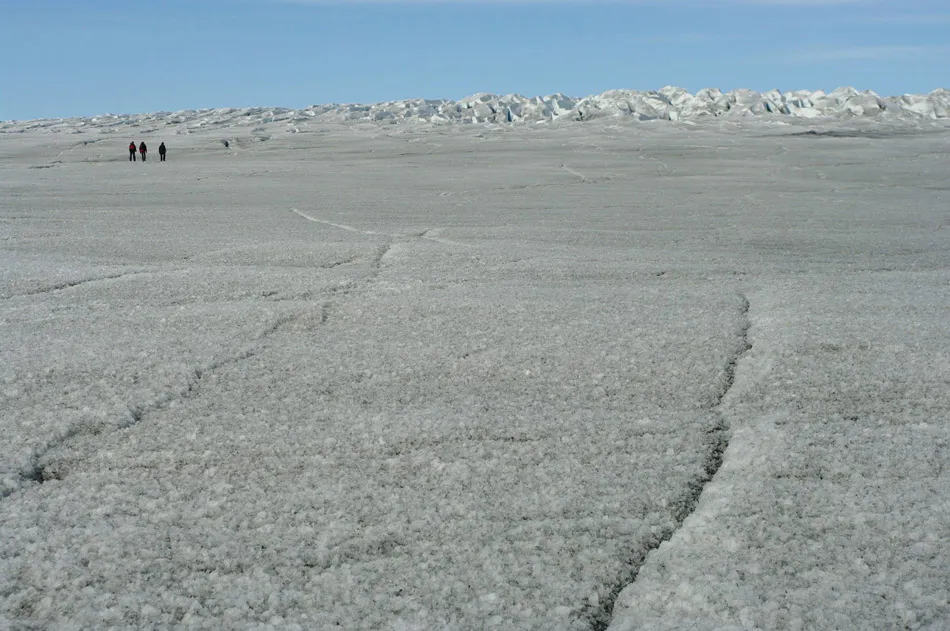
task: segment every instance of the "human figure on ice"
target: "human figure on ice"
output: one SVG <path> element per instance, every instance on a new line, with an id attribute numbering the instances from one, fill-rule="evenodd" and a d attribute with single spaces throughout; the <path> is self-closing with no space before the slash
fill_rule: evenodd
<path id="1" fill-rule="evenodd" d="M 133 140 L 129 145 L 129 160 L 132 161 L 136 161 L 136 146 Z"/>
<path id="2" fill-rule="evenodd" d="M 162 142 L 159 146 L 158 150 L 160 158 L 160 161 L 165 161 L 166 157 L 166 148 L 164 144 L 164 142 Z"/>
<path id="3" fill-rule="evenodd" d="M 146 157 L 147 149 L 146 142 L 142 141 L 139 146 L 139 152 L 141 155 L 143 163 L 144 162 L 146 161 Z"/>

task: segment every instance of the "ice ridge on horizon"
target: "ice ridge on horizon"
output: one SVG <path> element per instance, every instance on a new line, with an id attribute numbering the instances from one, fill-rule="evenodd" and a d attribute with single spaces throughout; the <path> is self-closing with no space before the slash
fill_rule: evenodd
<path id="1" fill-rule="evenodd" d="M 595 95 L 579 98 L 558 94 L 534 97 L 482 93 L 458 100 L 432 99 L 413 99 L 366 104 L 322 104 L 299 109 L 266 107 L 205 109 L 141 114 L 108 114 L 89 117 L 24 121 L 6 121 L 0 124 L 0 132 L 17 132 L 44 127 L 54 131 L 70 128 L 93 127 L 106 128 L 133 123 L 157 123 L 178 127 L 178 134 L 213 126 L 242 126 L 284 122 L 291 128 L 304 123 L 351 123 L 366 122 L 380 124 L 419 123 L 429 124 L 486 123 L 512 124 L 594 120 L 606 118 L 681 121 L 718 117 L 742 118 L 755 117 L 788 117 L 802 119 L 841 119 L 872 118 L 894 121 L 950 119 L 950 90 L 939 89 L 930 93 L 883 97 L 869 90 L 861 91 L 847 86 L 830 92 L 804 90 L 789 92 L 774 90 L 761 93 L 746 88 L 725 92 L 710 87 L 693 93 L 681 88 L 669 86 L 652 91 L 611 90 Z"/>

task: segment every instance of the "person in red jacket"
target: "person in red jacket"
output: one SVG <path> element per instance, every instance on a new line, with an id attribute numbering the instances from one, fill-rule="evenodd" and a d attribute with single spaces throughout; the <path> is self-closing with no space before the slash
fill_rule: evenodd
<path id="1" fill-rule="evenodd" d="M 144 162 L 146 161 L 146 157 L 147 149 L 146 145 L 144 141 L 142 141 L 139 146 L 139 152 L 141 155 L 143 163 Z"/>
<path id="2" fill-rule="evenodd" d="M 129 160 L 131 161 L 135 161 L 136 159 L 135 155 L 136 153 L 136 147 L 134 141 L 129 143 Z"/>

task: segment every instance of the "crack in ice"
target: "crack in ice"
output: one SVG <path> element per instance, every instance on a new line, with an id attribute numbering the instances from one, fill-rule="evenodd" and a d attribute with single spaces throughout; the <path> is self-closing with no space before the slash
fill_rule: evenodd
<path id="1" fill-rule="evenodd" d="M 113 429 L 124 429 L 142 422 L 146 415 L 160 410 L 177 401 L 182 401 L 190 397 L 205 376 L 226 365 L 244 361 L 258 354 L 261 341 L 277 332 L 281 327 L 299 318 L 300 314 L 280 316 L 259 331 L 246 346 L 230 356 L 206 363 L 192 370 L 187 376 L 184 384 L 177 388 L 167 388 L 148 401 L 127 405 L 124 419 L 115 425 Z M 61 435 L 50 440 L 43 448 L 36 450 L 30 459 L 30 465 L 16 474 L 22 484 L 6 489 L 0 489 L 0 501 L 19 490 L 54 479 L 60 479 L 59 475 L 49 471 L 46 465 L 42 462 L 48 454 L 63 446 L 78 434 L 85 433 L 89 429 L 83 424 L 78 424 L 66 429 Z M 327 304 L 323 304 L 319 321 L 325 324 L 327 317 Z"/>
<path id="2" fill-rule="evenodd" d="M 610 625 L 614 604 L 621 591 L 636 580 L 642 567 L 650 553 L 663 543 L 670 540 L 682 526 L 688 516 L 694 512 L 706 487 L 722 466 L 724 454 L 729 444 L 730 427 L 722 411 L 723 402 L 735 383 L 738 362 L 752 347 L 748 337 L 751 324 L 749 317 L 750 303 L 745 295 L 740 294 L 741 303 L 739 312 L 740 324 L 737 334 L 738 341 L 724 368 L 722 385 L 709 410 L 715 417 L 715 424 L 706 432 L 708 449 L 703 465 L 703 474 L 688 485 L 687 493 L 676 501 L 673 516 L 674 526 L 652 536 L 642 549 L 633 552 L 622 574 L 611 588 L 607 597 L 596 603 L 586 603 L 581 612 L 581 618 L 587 621 L 592 631 L 605 631 Z"/>
<path id="3" fill-rule="evenodd" d="M 1 297 L 8 299 L 16 297 L 22 297 L 35 296 L 64 290 L 86 284 L 113 280 L 129 276 L 144 274 L 151 274 L 156 272 L 144 270 L 136 270 L 103 276 L 59 283 L 54 285 L 20 293 L 10 294 Z"/>

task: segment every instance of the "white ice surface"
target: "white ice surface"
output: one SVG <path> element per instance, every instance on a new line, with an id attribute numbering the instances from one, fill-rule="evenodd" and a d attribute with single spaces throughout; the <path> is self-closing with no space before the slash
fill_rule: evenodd
<path id="1" fill-rule="evenodd" d="M 950 627 L 950 472 L 945 471 L 950 435 L 950 134 L 945 123 L 869 121 L 589 122 L 555 126 L 355 126 L 263 120 L 254 128 L 226 123 L 182 131 L 163 114 L 145 126 L 134 116 L 108 127 L 83 121 L 7 125 L 0 133 L 0 628 L 393 629 L 603 629 L 616 611 L 611 629 L 937 629 Z M 125 145 L 145 139 L 152 147 L 148 163 L 128 163 Z M 160 140 L 169 145 L 169 162 L 156 160 Z"/>
<path id="2" fill-rule="evenodd" d="M 772 121 L 821 119 L 842 122 L 869 120 L 881 123 L 912 125 L 950 118 L 950 89 L 937 89 L 928 94 L 907 94 L 896 96 L 881 96 L 872 91 L 843 87 L 830 91 L 760 92 L 744 89 L 723 92 L 718 89 L 701 89 L 694 94 L 674 85 L 648 91 L 613 90 L 580 98 L 559 94 L 531 97 L 514 94 L 501 95 L 481 93 L 456 101 L 443 99 L 414 99 L 367 104 L 326 104 L 297 109 L 273 107 L 225 108 L 132 114 L 104 114 L 85 118 L 0 121 L 0 133 L 21 133 L 25 131 L 45 130 L 58 132 L 111 134 L 125 132 L 131 125 L 143 132 L 161 131 L 181 135 L 238 128 L 250 129 L 253 140 L 269 139 L 275 132 L 295 133 L 308 130 L 315 124 L 336 123 L 377 126 L 395 125 L 425 127 L 477 123 L 495 123 L 507 125 L 567 123 L 600 119 L 650 121 L 685 121 L 723 118 L 728 120 L 767 119 Z"/>

